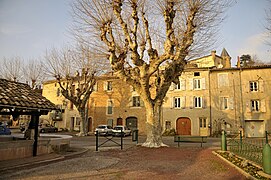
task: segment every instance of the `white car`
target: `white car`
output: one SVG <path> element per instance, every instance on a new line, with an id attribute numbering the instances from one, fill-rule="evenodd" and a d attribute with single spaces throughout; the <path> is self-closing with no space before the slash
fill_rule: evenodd
<path id="1" fill-rule="evenodd" d="M 125 126 L 117 125 L 119 126 L 115 126 L 112 131 L 114 137 L 115 136 L 121 136 L 123 133 L 124 136 L 128 136 L 131 135 L 131 130 Z"/>
<path id="2" fill-rule="evenodd" d="M 102 135 L 107 136 L 108 135 L 112 135 L 112 130 L 113 130 L 111 126 L 107 125 L 99 125 L 95 130 L 95 135 L 98 131 L 98 135 Z"/>

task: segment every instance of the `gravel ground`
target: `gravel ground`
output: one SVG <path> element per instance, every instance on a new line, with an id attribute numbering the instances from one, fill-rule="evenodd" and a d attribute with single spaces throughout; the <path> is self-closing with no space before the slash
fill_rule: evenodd
<path id="1" fill-rule="evenodd" d="M 134 147 L 129 149 L 123 150 L 115 149 L 97 152 L 91 151 L 79 157 L 42 166 L 26 170 L 19 170 L 11 174 L 0 175 L 0 179 L 44 179 L 48 180 L 63 179 L 120 179 L 153 179 L 157 180 L 168 179 L 201 180 L 210 179 L 219 180 L 224 179 L 233 180 L 237 179 L 240 180 L 247 179 L 236 170 L 214 155 L 212 154 L 212 150 L 207 148 L 199 148 L 195 147 L 191 148 L 178 148 L 172 147 L 153 149 L 138 147 Z"/>

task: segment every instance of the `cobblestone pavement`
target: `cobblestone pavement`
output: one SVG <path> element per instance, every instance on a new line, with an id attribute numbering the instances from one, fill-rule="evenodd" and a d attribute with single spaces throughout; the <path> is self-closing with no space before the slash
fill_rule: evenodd
<path id="1" fill-rule="evenodd" d="M 18 168 L 11 173 L 1 174 L 0 179 L 44 179 L 48 180 L 63 179 L 70 179 L 74 180 L 81 179 L 153 179 L 157 180 L 168 179 L 180 179 L 199 180 L 212 179 L 216 180 L 227 179 L 231 180 L 240 179 L 246 179 L 239 172 L 214 155 L 212 153 L 212 149 L 207 147 L 201 148 L 196 146 L 192 147 L 171 147 L 154 149 L 132 146 L 123 150 L 117 149 L 104 149 L 97 152 L 90 150 L 86 153 L 74 158 L 47 164 L 38 166 L 40 167 L 32 167 L 29 169 L 22 169 Z"/>

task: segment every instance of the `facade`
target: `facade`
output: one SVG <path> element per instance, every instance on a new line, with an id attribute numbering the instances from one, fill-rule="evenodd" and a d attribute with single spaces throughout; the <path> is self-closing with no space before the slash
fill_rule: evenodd
<path id="1" fill-rule="evenodd" d="M 93 131 L 98 125 L 103 124 L 107 124 L 113 127 L 117 125 L 125 125 L 131 129 L 140 129 L 143 133 L 145 130 L 145 110 L 144 105 L 140 97 L 133 89 L 133 88 L 118 78 L 117 78 L 110 73 L 105 75 L 98 78 L 96 86 L 96 91 L 91 94 L 89 102 L 89 110 L 88 114 L 91 122 L 90 130 Z"/>
<path id="2" fill-rule="evenodd" d="M 42 95 L 52 102 L 60 109 L 61 109 L 61 112 L 57 111 L 54 111 L 50 113 L 46 116 L 42 116 L 41 119 L 43 121 L 48 121 L 60 130 L 71 130 L 79 131 L 80 123 L 80 118 L 81 120 L 79 113 L 74 105 L 68 100 L 64 98 L 60 91 L 60 88 L 58 84 L 55 80 L 50 80 L 52 81 L 48 81 L 43 84 L 43 91 Z"/>
<path id="3" fill-rule="evenodd" d="M 212 81 L 213 86 L 211 89 L 211 98 L 212 96 L 211 106 L 217 108 L 212 108 L 212 119 L 213 123 L 220 122 L 226 122 L 229 127 L 238 127 L 243 129 L 246 137 L 264 137 L 266 130 L 270 130 L 270 109 L 271 111 L 270 102 L 270 80 L 269 75 L 271 72 L 271 66 L 259 66 L 257 67 L 237 68 L 233 68 L 226 70 L 212 70 L 211 73 L 210 78 Z"/>
<path id="4" fill-rule="evenodd" d="M 175 129 L 177 134 L 186 135 L 196 135 L 207 136 L 219 134 L 222 129 L 232 132 L 242 130 L 246 137 L 263 137 L 265 130 L 271 129 L 270 120 L 270 92 L 269 87 L 271 82 L 268 77 L 271 72 L 271 66 L 262 66 L 242 68 L 238 67 L 231 67 L 231 59 L 225 48 L 219 57 L 214 51 L 208 56 L 189 61 L 187 66 L 180 77 L 179 84 L 172 84 L 165 98 L 162 110 L 162 127 L 164 132 L 167 129 Z M 95 90 L 91 95 L 88 104 L 89 131 L 93 132 L 96 127 L 101 124 L 107 124 L 112 126 L 121 125 L 125 125 L 132 129 L 138 129 L 141 134 L 145 134 L 145 109 L 139 95 L 131 87 L 121 80 L 117 78 L 112 74 L 106 74 L 98 78 Z M 63 109 L 62 117 L 62 121 L 57 121 L 58 127 L 63 127 L 69 130 L 76 130 L 80 122 L 80 117 L 76 110 L 69 108 L 69 103 L 60 96 L 57 96 L 57 85 L 51 82 L 44 84 L 43 95 L 56 104 L 62 105 L 66 104 Z"/>

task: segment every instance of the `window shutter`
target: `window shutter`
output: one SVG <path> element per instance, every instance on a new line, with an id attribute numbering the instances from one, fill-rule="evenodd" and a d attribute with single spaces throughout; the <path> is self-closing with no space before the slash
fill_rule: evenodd
<path id="1" fill-rule="evenodd" d="M 206 89 L 206 83 L 205 78 L 202 78 L 201 81 L 202 89 Z"/>
<path id="2" fill-rule="evenodd" d="M 185 103 L 186 105 L 185 100 L 185 96 L 182 96 L 181 99 L 181 108 L 185 109 L 183 108 L 185 108 Z"/>
<path id="3" fill-rule="evenodd" d="M 219 97 L 219 102 L 220 110 L 223 110 L 224 108 L 224 97 Z"/>
<path id="4" fill-rule="evenodd" d="M 171 91 L 175 89 L 175 84 L 172 82 L 169 89 L 171 90 Z"/>
<path id="5" fill-rule="evenodd" d="M 186 88 L 186 80 L 185 79 L 181 79 L 181 90 L 185 90 Z"/>
<path id="6" fill-rule="evenodd" d="M 194 97 L 192 96 L 188 99 L 190 99 L 190 107 L 191 109 L 194 108 Z"/>
<path id="7" fill-rule="evenodd" d="M 172 97 L 171 100 L 170 104 L 171 102 L 171 108 L 174 108 L 175 106 L 175 97 Z"/>
<path id="8" fill-rule="evenodd" d="M 246 111 L 248 112 L 252 112 L 251 106 L 251 102 L 249 100 L 246 105 Z"/>
<path id="9" fill-rule="evenodd" d="M 230 110 L 234 109 L 234 104 L 233 97 L 229 97 L 229 109 L 232 109 Z"/>
<path id="10" fill-rule="evenodd" d="M 257 81 L 259 82 L 259 92 L 264 92 L 264 81 L 262 80 Z"/>
<path id="11" fill-rule="evenodd" d="M 203 97 L 201 97 L 202 104 L 202 108 L 206 108 L 207 106 L 207 99 Z"/>
<path id="12" fill-rule="evenodd" d="M 247 83 L 245 83 L 245 92 L 248 92 L 246 93 L 250 92 L 250 81 L 247 81 Z"/>
<path id="13" fill-rule="evenodd" d="M 140 106 L 143 107 L 145 106 L 144 103 L 143 99 L 141 97 L 139 98 L 140 100 Z"/>
<path id="14" fill-rule="evenodd" d="M 93 87 L 93 91 L 96 91 L 97 93 L 98 89 L 98 82 L 96 82 Z"/>
<path id="15" fill-rule="evenodd" d="M 129 99 L 129 104 L 128 105 L 129 107 L 133 107 L 133 97 L 132 95 Z"/>
<path id="16" fill-rule="evenodd" d="M 192 90 L 193 90 L 193 79 L 189 79 L 189 89 Z"/>
<path id="17" fill-rule="evenodd" d="M 104 91 L 107 91 L 107 82 L 104 82 Z"/>
<path id="18" fill-rule="evenodd" d="M 261 100 L 260 104 L 261 102 L 260 106 L 261 110 L 260 108 L 261 112 L 266 112 L 266 105 L 265 100 Z"/>

